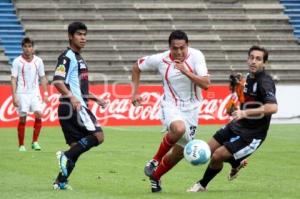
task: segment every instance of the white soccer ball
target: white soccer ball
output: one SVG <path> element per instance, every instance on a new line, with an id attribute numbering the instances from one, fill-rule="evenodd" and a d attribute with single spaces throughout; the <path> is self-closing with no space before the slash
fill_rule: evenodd
<path id="1" fill-rule="evenodd" d="M 197 139 L 194 140 L 190 141 L 186 144 L 186 145 L 184 149 L 184 156 L 187 161 L 193 165 L 199 165 L 207 163 L 209 160 L 211 155 L 211 151 L 209 146 L 205 141 Z"/>

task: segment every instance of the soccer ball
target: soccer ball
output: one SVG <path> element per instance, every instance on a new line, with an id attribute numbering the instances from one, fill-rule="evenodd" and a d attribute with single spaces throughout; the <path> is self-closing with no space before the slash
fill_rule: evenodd
<path id="1" fill-rule="evenodd" d="M 209 160 L 211 155 L 211 151 L 209 146 L 205 141 L 197 139 L 194 140 L 190 141 L 186 144 L 186 145 L 184 149 L 184 156 L 187 161 L 193 165 L 199 165 L 207 163 Z"/>

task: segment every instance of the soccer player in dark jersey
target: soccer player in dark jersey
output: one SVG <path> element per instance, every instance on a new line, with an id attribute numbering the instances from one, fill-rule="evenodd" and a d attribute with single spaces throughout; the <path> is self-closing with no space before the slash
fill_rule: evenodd
<path id="1" fill-rule="evenodd" d="M 80 155 L 92 148 L 102 143 L 104 139 L 104 134 L 94 115 L 88 108 L 88 100 L 90 99 L 94 101 L 102 107 L 106 106 L 106 102 L 89 92 L 88 70 L 87 65 L 83 58 L 80 56 L 81 49 L 85 47 L 86 41 L 87 29 L 86 25 L 80 22 L 73 22 L 68 27 L 69 47 L 59 56 L 54 76 L 53 83 L 58 91 L 61 93 L 60 102 L 58 109 L 58 114 L 59 120 L 66 142 L 71 147 L 66 151 L 59 151 L 56 153 L 59 163 L 60 171 L 53 185 L 53 189 L 71 189 L 71 188 L 67 180 L 71 173 Z"/>
<path id="2" fill-rule="evenodd" d="M 273 79 L 265 72 L 265 65 L 268 59 L 268 51 L 262 47 L 256 46 L 252 46 L 248 52 L 248 61 L 249 73 L 247 76 L 244 91 L 244 97 L 245 101 L 242 107 L 232 112 L 233 120 L 214 134 L 214 135 L 208 142 L 212 152 L 211 160 L 202 178 L 186 191 L 191 192 L 195 192 L 206 191 L 206 188 L 209 182 L 222 170 L 224 161 L 230 163 L 232 167 L 231 171 L 229 175 L 229 180 L 233 180 L 237 175 L 240 169 L 245 165 L 246 159 L 249 156 L 260 147 L 267 135 L 271 119 L 271 115 L 277 112 L 277 101 L 275 95 L 275 85 Z"/>

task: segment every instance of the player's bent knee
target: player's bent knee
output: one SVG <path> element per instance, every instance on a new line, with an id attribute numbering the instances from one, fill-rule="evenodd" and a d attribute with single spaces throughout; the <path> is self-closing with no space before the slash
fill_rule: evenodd
<path id="1" fill-rule="evenodd" d="M 173 124 L 172 123 L 171 128 L 170 126 L 172 132 L 178 135 L 182 135 L 184 134 L 186 130 L 185 126 L 183 122 L 181 123 L 182 122 L 177 122 Z"/>
<path id="2" fill-rule="evenodd" d="M 20 117 L 19 120 L 20 125 L 21 124 L 25 124 L 26 122 L 26 116 L 24 117 Z"/>
<path id="3" fill-rule="evenodd" d="M 103 143 L 104 141 L 104 133 L 102 132 L 98 132 L 94 134 L 94 135 L 97 139 L 98 142 L 96 146 L 97 146 Z"/>
<path id="4" fill-rule="evenodd" d="M 37 119 L 41 119 L 43 115 L 42 114 L 41 112 L 34 112 L 34 114 Z"/>
<path id="5" fill-rule="evenodd" d="M 211 157 L 211 161 L 213 162 L 217 162 L 222 161 L 222 157 L 221 152 L 220 154 L 218 150 L 214 152 Z"/>

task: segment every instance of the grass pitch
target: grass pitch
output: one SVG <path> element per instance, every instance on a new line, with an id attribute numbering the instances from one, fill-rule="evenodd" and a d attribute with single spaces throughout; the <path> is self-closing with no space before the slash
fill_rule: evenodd
<path id="1" fill-rule="evenodd" d="M 95 148 L 81 156 L 70 178 L 70 183 L 74 191 L 58 191 L 52 190 L 52 184 L 58 172 L 58 166 L 55 154 L 57 150 L 67 149 L 60 128 L 44 128 L 40 136 L 41 152 L 31 151 L 30 146 L 32 131 L 31 127 L 26 129 L 26 142 L 27 152 L 18 152 L 16 129 L 9 128 L 2 128 L 0 134 L 0 195 L 0 199 L 15 198 L 53 198 L 74 199 L 78 198 L 129 199 L 167 199 L 192 198 L 211 199 L 220 198 L 225 199 L 230 198 L 234 199 L 238 198 L 249 199 L 257 198 L 262 199 L 293 199 L 300 198 L 300 143 L 300 125 L 272 125 L 267 139 L 260 149 L 250 157 L 248 167 L 242 170 L 238 178 L 232 182 L 226 181 L 230 168 L 226 163 L 223 170 L 208 186 L 208 192 L 202 193 L 188 193 L 184 191 L 202 176 L 206 166 L 192 166 L 183 160 L 174 168 L 162 178 L 163 193 L 151 194 L 148 180 L 143 173 L 143 168 L 145 164 L 154 154 L 161 140 L 160 127 L 104 127 L 105 135 L 105 142 L 99 147 Z M 208 140 L 211 136 L 220 126 L 199 126 L 197 138 Z"/>

